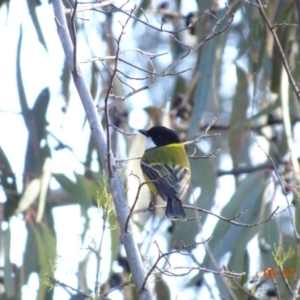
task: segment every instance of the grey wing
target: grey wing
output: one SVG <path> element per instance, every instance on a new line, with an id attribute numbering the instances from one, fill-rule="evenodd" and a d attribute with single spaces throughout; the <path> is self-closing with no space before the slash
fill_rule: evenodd
<path id="1" fill-rule="evenodd" d="M 151 165 L 141 162 L 141 167 L 143 171 L 152 182 L 155 187 L 162 198 L 166 201 L 168 198 L 173 199 L 181 199 L 186 191 L 188 187 L 190 179 L 190 170 L 186 168 L 179 166 L 168 166 L 164 164 L 162 165 Z"/>

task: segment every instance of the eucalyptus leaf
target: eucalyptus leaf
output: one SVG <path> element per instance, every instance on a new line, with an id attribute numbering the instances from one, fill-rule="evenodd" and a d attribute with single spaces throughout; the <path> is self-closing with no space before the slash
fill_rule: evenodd
<path id="1" fill-rule="evenodd" d="M 12 170 L 10 163 L 8 159 L 1 146 L 0 147 L 0 163 L 1 167 L 0 178 L 0 183 L 4 191 L 6 197 L 6 201 L 4 204 L 4 214 L 5 220 L 8 220 L 14 213 L 16 208 L 17 208 L 20 196 L 19 195 L 17 190 L 16 177 Z"/>
<path id="2" fill-rule="evenodd" d="M 266 195 L 265 190 L 267 186 L 268 180 L 270 174 L 263 172 L 256 172 L 247 176 L 238 186 L 235 192 L 229 202 L 223 209 L 220 214 L 228 219 L 233 218 L 243 212 L 245 212 L 241 217 L 233 219 L 236 222 L 246 224 L 254 224 L 261 221 L 262 213 L 266 199 L 265 200 Z M 219 220 L 212 234 L 212 239 L 208 245 L 214 258 L 218 263 L 225 254 L 233 254 L 238 248 L 240 260 L 244 255 L 247 244 L 257 232 L 259 228 L 257 226 L 251 227 L 238 226 L 222 220 Z M 223 283 L 217 274 L 215 278 L 219 291 L 224 297 L 228 297 L 228 292 Z M 211 260 L 209 255 L 206 255 L 203 264 L 210 269 L 215 269 L 216 267 Z M 239 259 L 234 263 L 241 265 L 236 265 L 234 271 L 239 272 L 243 272 L 243 264 Z M 200 273 L 194 277 L 190 283 L 196 282 L 202 275 Z M 232 268 L 229 264 L 228 269 Z M 217 268 L 221 268 L 221 266 L 217 266 Z"/>
<path id="3" fill-rule="evenodd" d="M 207 159 L 190 159 L 191 171 L 191 181 L 190 188 L 183 202 L 187 204 L 187 199 L 191 199 L 192 202 L 191 205 L 205 209 L 210 210 L 213 205 L 214 201 L 214 197 L 217 185 L 216 184 L 216 176 L 215 169 L 213 164 L 214 160 L 205 158 Z M 174 227 L 172 233 L 171 243 L 172 247 L 180 246 L 182 241 L 186 244 L 190 244 L 194 242 L 196 236 L 199 232 L 198 226 L 195 223 L 195 221 L 181 222 L 179 221 L 174 223 Z M 193 211 L 185 209 L 188 218 L 196 218 L 200 216 L 197 212 L 196 215 Z M 193 191 L 200 186 L 201 189 L 200 195 L 196 200 Z M 195 155 L 197 157 L 207 155 L 197 148 Z M 200 214 L 204 223 L 207 215 Z"/>

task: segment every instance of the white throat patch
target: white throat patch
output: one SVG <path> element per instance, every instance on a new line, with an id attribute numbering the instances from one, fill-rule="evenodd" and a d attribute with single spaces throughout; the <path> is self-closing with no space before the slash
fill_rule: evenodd
<path id="1" fill-rule="evenodd" d="M 149 150 L 149 149 L 157 147 L 156 145 L 153 141 L 151 137 L 147 137 L 145 146 L 145 150 Z"/>

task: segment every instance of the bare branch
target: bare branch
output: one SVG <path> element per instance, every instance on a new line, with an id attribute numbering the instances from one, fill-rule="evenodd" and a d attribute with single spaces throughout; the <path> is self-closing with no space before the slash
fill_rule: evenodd
<path id="1" fill-rule="evenodd" d="M 289 81 L 292 87 L 299 102 L 300 102 L 300 92 L 298 87 L 292 75 L 288 64 L 283 50 L 280 42 L 275 31 L 275 27 L 271 25 L 267 17 L 262 4 L 260 0 L 256 0 L 258 7 L 260 13 L 266 24 L 272 35 L 276 45 L 277 46 L 285 69 L 289 79 Z"/>
<path id="2" fill-rule="evenodd" d="M 208 134 L 208 132 L 213 125 L 217 120 L 216 116 L 207 127 L 205 130 L 205 134 L 201 136 L 199 136 L 190 141 L 184 143 L 185 146 L 188 146 L 199 143 L 203 138 L 208 138 L 218 136 L 220 136 L 220 133 L 212 134 Z"/>
<path id="3" fill-rule="evenodd" d="M 246 275 L 246 272 L 239 273 L 228 271 L 222 271 L 224 270 L 218 271 L 214 270 L 205 268 L 206 267 L 175 267 L 171 268 L 168 268 L 160 271 L 163 275 L 170 276 L 178 277 L 179 276 L 185 276 L 189 274 L 194 270 L 200 270 L 206 272 L 212 273 L 218 275 L 224 276 L 230 278 L 240 278 L 245 275 Z M 189 270 L 185 273 L 176 274 L 176 273 L 170 271 L 177 270 L 183 270 L 185 269 Z"/>
<path id="4" fill-rule="evenodd" d="M 115 129 L 120 133 L 127 136 L 135 136 L 138 134 L 134 133 L 126 133 L 118 128 L 118 127 L 112 124 L 109 124 L 109 126 L 113 127 Z"/>
<path id="5" fill-rule="evenodd" d="M 288 199 L 286 190 L 281 178 L 278 173 L 277 168 L 274 161 L 271 156 L 267 153 L 265 151 L 259 144 L 257 141 L 256 142 L 258 146 L 268 158 L 270 160 L 274 167 L 274 171 L 279 183 L 281 187 L 287 203 L 287 205 L 289 208 L 288 210 L 289 212 L 291 224 L 294 232 L 294 234 L 299 244 L 300 241 L 300 238 L 295 225 L 293 214 L 289 205 L 290 204 Z"/>
<path id="6" fill-rule="evenodd" d="M 110 160 L 111 159 L 110 144 L 110 136 L 109 123 L 110 125 L 109 118 L 109 111 L 108 100 L 113 84 L 114 77 L 116 76 L 118 63 L 118 58 L 120 51 L 120 44 L 122 37 L 125 33 L 124 30 L 132 16 L 134 9 L 132 9 L 124 25 L 120 23 L 122 28 L 121 32 L 118 39 L 117 39 L 112 36 L 111 37 L 116 40 L 117 46 L 116 53 L 116 57 L 114 66 L 110 80 L 109 88 L 104 100 L 105 105 L 104 109 L 106 121 L 106 127 L 107 147 L 107 155 L 108 167 L 109 177 L 110 179 L 112 174 Z"/>
<path id="7" fill-rule="evenodd" d="M 245 275 L 245 272 L 241 273 L 237 273 L 224 270 L 217 271 L 208 269 L 204 267 L 189 267 L 185 266 L 175 267 L 169 267 L 165 269 L 161 269 L 157 266 L 161 259 L 167 259 L 169 266 L 170 264 L 167 257 L 173 254 L 177 254 L 186 255 L 190 256 L 191 255 L 190 251 L 196 248 L 198 245 L 208 243 L 212 238 L 208 238 L 207 240 L 200 242 L 195 242 L 187 246 L 182 243 L 182 246 L 178 249 L 174 250 L 164 253 L 160 250 L 158 243 L 155 241 L 154 243 L 158 250 L 159 255 L 155 262 L 148 272 L 145 279 L 145 285 L 150 275 L 158 274 L 162 274 L 168 276 L 176 277 L 181 276 L 179 277 L 185 276 L 189 274 L 194 270 L 200 270 L 232 278 L 239 278 Z M 178 270 L 188 270 L 180 273 L 174 273 Z M 157 273 L 153 273 L 156 268 L 158 271 Z"/>
<path id="8" fill-rule="evenodd" d="M 148 23 L 148 19 L 142 7 L 139 9 L 141 10 L 143 15 L 145 18 L 147 23 Z"/>
<path id="9" fill-rule="evenodd" d="M 221 30 L 217 32 L 216 30 L 225 18 L 230 14 L 232 10 L 237 4 L 240 0 L 236 0 L 229 8 L 226 12 L 216 23 L 209 34 L 200 43 L 193 47 L 185 46 L 189 50 L 172 63 L 161 72 L 155 76 L 153 76 L 151 81 L 147 85 L 128 94 L 124 96 L 118 98 L 122 101 L 145 89 L 147 89 L 152 85 L 160 78 L 168 75 L 172 75 L 171 70 L 178 64 L 188 55 L 196 51 L 200 48 L 211 39 L 218 35 L 222 34 L 225 31 L 230 27 L 234 18 L 234 14 L 230 19 L 225 27 Z M 153 26 L 133 16 L 131 17 L 142 23 L 152 28 Z M 127 15 L 130 15 L 121 9 L 114 6 L 115 9 Z M 174 33 L 174 32 L 158 29 L 155 26 L 154 29 L 165 32 Z M 204 13 L 207 14 L 207 12 Z"/>
<path id="10" fill-rule="evenodd" d="M 107 299 L 106 297 L 111 293 L 117 290 L 119 290 L 125 287 L 133 284 L 133 282 L 129 281 L 126 282 L 117 287 L 111 289 L 107 292 L 100 295 L 99 298 L 100 299 Z"/>
<path id="11" fill-rule="evenodd" d="M 253 6 L 258 8 L 259 7 L 256 3 L 246 0 L 243 1 Z"/>
<path id="12" fill-rule="evenodd" d="M 125 231 L 127 231 L 128 221 L 129 223 L 130 218 L 134 211 L 135 206 L 139 197 L 140 191 L 143 186 L 148 184 L 151 183 L 161 180 L 169 175 L 162 176 L 162 177 L 158 175 L 160 177 L 154 180 L 148 181 L 141 183 L 140 184 L 140 180 L 139 176 L 136 175 L 131 172 L 130 176 L 131 175 L 134 176 L 139 179 L 139 184 L 137 192 L 136 197 L 133 204 L 131 208 L 125 224 Z M 148 208 L 148 211 L 154 211 L 156 207 L 152 205 L 152 203 L 151 202 Z"/>
<path id="13" fill-rule="evenodd" d="M 277 267 L 279 267 L 281 272 L 279 273 L 281 273 L 281 277 L 285 284 L 287 289 L 289 290 L 292 295 L 293 293 L 292 289 L 291 287 L 287 279 L 288 278 L 283 276 L 284 272 L 283 265 L 281 264 Z"/>
<path id="14" fill-rule="evenodd" d="M 136 157 L 131 157 L 120 159 L 122 158 L 116 159 L 116 162 L 123 162 L 131 160 L 141 159 L 142 156 L 138 156 Z"/>
<path id="15" fill-rule="evenodd" d="M 273 29 L 277 27 L 285 27 L 286 26 L 297 27 L 300 25 L 296 24 L 292 24 L 283 22 L 283 23 L 276 24 L 272 26 L 272 30 Z"/>
<path id="16" fill-rule="evenodd" d="M 107 145 L 106 137 L 97 112 L 90 92 L 82 76 L 76 72 L 74 72 L 74 49 L 68 32 L 67 25 L 64 13 L 64 9 L 61 0 L 52 0 L 56 24 L 59 37 L 66 56 L 67 62 L 70 69 L 76 87 L 86 113 L 95 144 L 95 146 L 102 160 L 105 172 L 108 179 L 109 186 L 115 205 L 117 219 L 120 226 L 120 230 L 121 238 L 123 242 L 130 268 L 136 270 L 132 274 L 133 279 L 139 299 L 144 300 L 149 300 L 153 298 L 150 289 L 144 283 L 145 274 L 142 260 L 136 243 L 130 230 L 130 224 L 128 224 L 128 231 L 124 231 L 126 221 L 128 214 L 128 209 L 126 205 L 126 199 L 123 187 L 113 155 L 110 162 L 111 166 L 111 177 L 109 177 L 109 168 L 107 164 L 107 152 L 109 148 Z M 80 68 L 78 66 L 78 73 L 80 72 Z"/>
<path id="17" fill-rule="evenodd" d="M 254 227 L 268 222 L 273 219 L 273 218 L 276 214 L 277 210 L 278 212 L 279 207 L 276 208 L 266 220 L 260 222 L 249 224 L 241 223 L 233 221 L 234 220 L 248 212 L 246 211 L 244 211 L 236 216 L 235 216 L 231 218 L 227 218 L 201 208 L 185 205 L 183 205 L 184 208 L 191 209 L 204 212 L 208 214 L 212 215 L 222 220 L 230 223 L 236 226 L 249 227 Z"/>
<path id="18" fill-rule="evenodd" d="M 236 226 L 249 227 L 254 227 L 268 222 L 274 218 L 277 214 L 276 214 L 279 208 L 279 207 L 276 208 L 266 220 L 260 222 L 249 224 L 241 223 L 233 221 L 234 220 L 242 216 L 248 212 L 246 210 L 231 218 L 227 218 L 212 212 L 199 207 L 192 206 L 184 204 L 183 205 L 184 208 L 189 209 L 196 211 L 204 212 L 204 213 L 212 215 L 222 220 L 230 223 Z M 144 208 L 133 211 L 133 214 L 145 212 L 149 211 L 149 208 Z M 166 205 L 158 205 L 153 209 L 162 209 L 166 208 Z M 188 221 L 190 220 L 192 219 L 188 219 Z"/>
<path id="19" fill-rule="evenodd" d="M 300 255 L 300 237 L 295 224 L 294 215 L 292 212 L 290 204 L 288 199 L 286 190 L 281 178 L 278 173 L 277 168 L 274 161 L 270 155 L 264 151 L 264 149 L 260 146 L 258 142 L 256 140 L 256 142 L 258 146 L 268 158 L 270 160 L 274 167 L 274 171 L 277 178 L 282 189 L 285 199 L 286 199 L 287 207 L 289 214 L 291 224 L 293 229 L 297 244 L 297 256 L 299 259 Z M 294 300 L 297 299 L 298 295 L 298 291 L 300 286 L 300 271 L 298 268 L 296 278 L 294 282 L 294 285 L 292 290 L 293 292 L 290 299 Z M 276 281 L 273 281 L 276 288 L 277 294 L 279 291 L 279 289 Z"/>
<path id="20" fill-rule="evenodd" d="M 275 277 L 273 277 L 271 278 L 275 287 L 276 291 L 276 299 L 281 300 L 282 300 L 282 299 L 280 295 L 279 285 Z"/>
<path id="21" fill-rule="evenodd" d="M 134 176 L 138 179 L 139 183 L 137 192 L 136 197 L 133 204 L 131 210 L 130 208 L 129 214 L 125 223 L 125 231 L 127 231 L 128 227 L 128 223 L 129 221 L 135 206 L 139 197 L 140 191 L 143 185 L 147 184 L 146 182 L 142 183 L 141 185 L 139 176 L 136 175 L 131 172 L 130 176 L 131 175 Z"/>
<path id="22" fill-rule="evenodd" d="M 84 297 L 85 299 L 89 299 L 90 297 L 90 296 L 82 292 L 76 288 L 73 288 L 73 287 L 62 282 L 56 279 L 52 276 L 48 276 L 49 281 L 53 283 L 55 285 L 63 287 L 67 289 L 69 289 Z"/>
<path id="23" fill-rule="evenodd" d="M 78 73 L 77 66 L 77 47 L 76 30 L 75 20 L 77 5 L 78 5 L 77 0 L 75 0 L 74 7 L 74 9 L 72 9 L 71 16 L 71 30 L 73 39 L 74 47 L 74 55 L 73 60 L 74 72 Z"/>
<path id="24" fill-rule="evenodd" d="M 78 9 L 77 7 L 76 13 L 86 11 L 92 10 L 96 8 L 110 6 L 115 1 L 111 0 L 107 0 L 100 3 L 97 3 L 90 5 L 91 4 L 87 5 L 86 3 L 76 2 L 79 4 L 83 4 L 85 5 L 81 5 Z M 74 9 L 69 9 L 65 8 L 65 14 L 72 14 L 73 10 Z"/>
<path id="25" fill-rule="evenodd" d="M 118 100 L 111 103 L 107 105 L 108 110 L 109 109 L 114 106 L 126 100 L 126 97 L 122 96 L 124 97 L 117 96 L 113 94 L 109 94 L 109 97 L 115 98 L 118 99 Z M 132 92 L 127 95 L 131 95 L 130 96 L 135 94 L 141 91 L 149 88 L 148 86 L 144 86 L 144 87 L 138 89 L 133 91 L 134 92 Z M 104 107 L 98 107 L 97 105 L 98 112 L 103 111 L 104 111 Z"/>
<path id="26" fill-rule="evenodd" d="M 153 272 L 157 268 L 157 264 L 158 264 L 160 260 L 164 258 L 167 259 L 167 256 L 169 256 L 175 253 L 185 255 L 190 255 L 190 253 L 184 253 L 181 251 L 189 251 L 194 248 L 201 244 L 203 244 L 209 241 L 212 238 L 209 238 L 205 241 L 196 243 L 196 242 L 187 246 L 185 246 L 183 242 L 181 248 L 165 253 L 162 252 L 159 247 L 158 243 L 155 241 L 154 243 L 157 247 L 159 254 L 157 259 L 156 260 L 156 261 L 150 269 L 147 274 L 144 281 L 144 284 L 145 286 L 149 277 Z"/>
<path id="27" fill-rule="evenodd" d="M 195 27 L 197 23 L 199 23 L 204 17 L 208 15 L 212 15 L 211 13 L 206 10 L 202 13 L 202 14 L 196 21 L 195 23 L 181 29 L 175 30 L 167 30 L 163 29 L 163 27 L 164 23 L 162 22 L 160 27 L 157 27 L 152 25 L 148 23 L 148 19 L 146 22 L 134 16 L 132 16 L 133 19 L 157 31 L 164 32 L 172 34 L 178 33 L 189 29 Z M 128 16 L 129 14 L 125 11 L 122 9 L 124 5 L 120 6 L 122 7 L 117 7 L 114 5 L 111 6 L 115 9 L 114 10 L 113 12 L 121 12 L 126 15 Z M 102 13 L 107 14 L 107 12 L 96 10 Z M 176 16 L 179 16 L 177 12 L 175 12 Z M 159 10 L 162 12 L 163 12 L 163 10 Z"/>
<path id="28" fill-rule="evenodd" d="M 196 156 L 194 155 L 196 151 L 195 151 L 193 155 L 187 156 L 191 159 L 205 159 L 212 158 L 216 157 L 214 155 L 219 153 L 221 150 L 221 148 L 220 148 L 218 149 L 217 149 L 213 151 L 207 155 L 205 156 Z"/>

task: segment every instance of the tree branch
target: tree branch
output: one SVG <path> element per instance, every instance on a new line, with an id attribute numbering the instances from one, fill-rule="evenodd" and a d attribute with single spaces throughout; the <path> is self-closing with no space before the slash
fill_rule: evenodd
<path id="1" fill-rule="evenodd" d="M 292 87 L 299 102 L 300 102 L 300 92 L 298 87 L 292 75 L 288 64 L 283 50 L 281 46 L 280 42 L 275 31 L 275 29 L 270 23 L 270 22 L 267 17 L 262 5 L 261 0 L 256 0 L 256 1 L 258 5 L 258 9 L 264 20 L 273 37 L 275 43 L 279 50 L 283 65 L 285 69 L 289 79 L 289 81 Z"/>
<path id="2" fill-rule="evenodd" d="M 63 6 L 61 0 L 53 0 L 53 5 L 56 25 L 59 37 L 66 56 L 67 62 L 72 74 L 73 80 L 81 100 L 89 122 L 96 148 L 103 162 L 106 175 L 108 179 L 110 189 L 114 201 L 116 212 L 118 222 L 120 226 L 120 230 L 121 238 L 125 248 L 129 265 L 132 272 L 133 278 L 139 299 L 146 300 L 152 299 L 152 296 L 148 286 L 144 286 L 145 277 L 145 273 L 141 257 L 136 243 L 131 233 L 130 222 L 128 225 L 128 231 L 125 231 L 125 225 L 127 218 L 129 212 L 127 206 L 125 194 L 113 155 L 110 158 L 111 177 L 109 179 L 108 172 L 109 169 L 106 161 L 107 155 L 107 143 L 104 131 L 99 119 L 99 117 L 91 95 L 86 83 L 81 75 L 80 68 L 76 68 L 78 72 L 76 72 L 73 59 L 74 55 L 74 50 L 67 27 Z"/>

